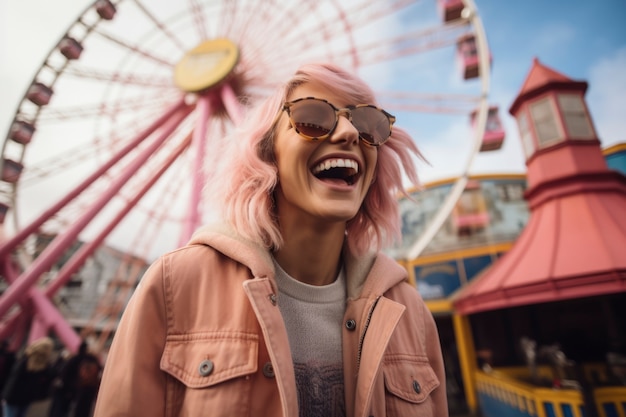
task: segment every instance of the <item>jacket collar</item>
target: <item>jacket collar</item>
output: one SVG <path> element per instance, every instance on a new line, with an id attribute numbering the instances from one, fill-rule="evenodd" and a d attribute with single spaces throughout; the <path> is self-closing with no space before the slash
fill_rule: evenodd
<path id="1" fill-rule="evenodd" d="M 407 278 L 406 271 L 393 259 L 382 253 L 369 253 L 357 257 L 348 249 L 348 245 L 344 245 L 343 257 L 346 269 L 348 298 L 367 297 L 377 297 L 381 295 L 387 290 Z M 244 238 L 231 227 L 223 223 L 207 225 L 197 230 L 192 237 L 189 244 L 200 244 L 209 246 L 249 268 L 254 277 L 269 277 L 275 286 L 274 278 L 275 272 L 271 254 L 268 249 L 257 243 Z"/>

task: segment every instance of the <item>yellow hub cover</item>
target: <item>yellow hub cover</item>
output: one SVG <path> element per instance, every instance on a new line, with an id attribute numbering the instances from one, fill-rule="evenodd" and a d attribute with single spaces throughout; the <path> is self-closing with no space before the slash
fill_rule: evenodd
<path id="1" fill-rule="evenodd" d="M 188 51 L 175 67 L 174 72 L 174 81 L 177 86 L 183 90 L 189 92 L 198 92 L 214 86 L 223 80 L 230 73 L 237 63 L 239 58 L 239 48 L 230 40 L 223 38 L 205 41 L 194 48 Z"/>

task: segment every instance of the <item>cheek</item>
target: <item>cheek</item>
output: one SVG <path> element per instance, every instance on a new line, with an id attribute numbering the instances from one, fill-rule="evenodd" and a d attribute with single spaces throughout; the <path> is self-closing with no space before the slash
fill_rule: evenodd
<path id="1" fill-rule="evenodd" d="M 378 171 L 377 167 L 378 161 L 378 149 L 368 149 L 364 152 L 364 156 L 366 160 L 367 167 L 367 171 L 366 175 L 368 180 L 370 180 L 375 177 L 377 171 Z"/>
<path id="2" fill-rule="evenodd" d="M 278 180 L 283 186 L 287 183 L 296 183 L 301 181 L 307 176 L 306 159 L 306 155 L 298 149 L 287 148 L 283 148 L 280 151 L 275 149 L 276 167 L 278 171 L 277 175 Z"/>

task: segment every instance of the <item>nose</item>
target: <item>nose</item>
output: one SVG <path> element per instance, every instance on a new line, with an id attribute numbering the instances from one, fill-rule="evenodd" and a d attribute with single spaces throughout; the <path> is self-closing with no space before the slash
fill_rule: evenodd
<path id="1" fill-rule="evenodd" d="M 348 144 L 358 144 L 359 140 L 359 134 L 357 129 L 352 123 L 350 119 L 352 117 L 348 111 L 344 111 L 339 114 L 336 128 L 329 139 L 333 142 L 338 142 L 336 143 L 344 142 Z"/>

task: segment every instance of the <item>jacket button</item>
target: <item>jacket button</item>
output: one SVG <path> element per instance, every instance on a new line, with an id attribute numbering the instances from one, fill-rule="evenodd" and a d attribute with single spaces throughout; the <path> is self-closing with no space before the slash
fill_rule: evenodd
<path id="1" fill-rule="evenodd" d="M 267 362 L 263 367 L 262 371 L 264 376 L 268 378 L 273 378 L 276 376 L 275 375 L 272 363 L 271 362 Z"/>
<path id="2" fill-rule="evenodd" d="M 354 319 L 350 319 L 346 321 L 345 325 L 348 330 L 352 331 L 356 329 L 356 322 Z"/>
<path id="3" fill-rule="evenodd" d="M 207 376 L 211 374 L 213 370 L 214 366 L 212 361 L 210 360 L 205 360 L 200 363 L 198 370 L 200 375 L 203 376 Z"/>
<path id="4" fill-rule="evenodd" d="M 272 304 L 272 305 L 276 306 L 277 302 L 276 294 L 273 294 L 273 293 L 269 295 L 269 299 Z"/>
<path id="5" fill-rule="evenodd" d="M 421 393 L 421 387 L 418 381 L 414 380 L 413 381 L 413 388 L 416 393 Z"/>

